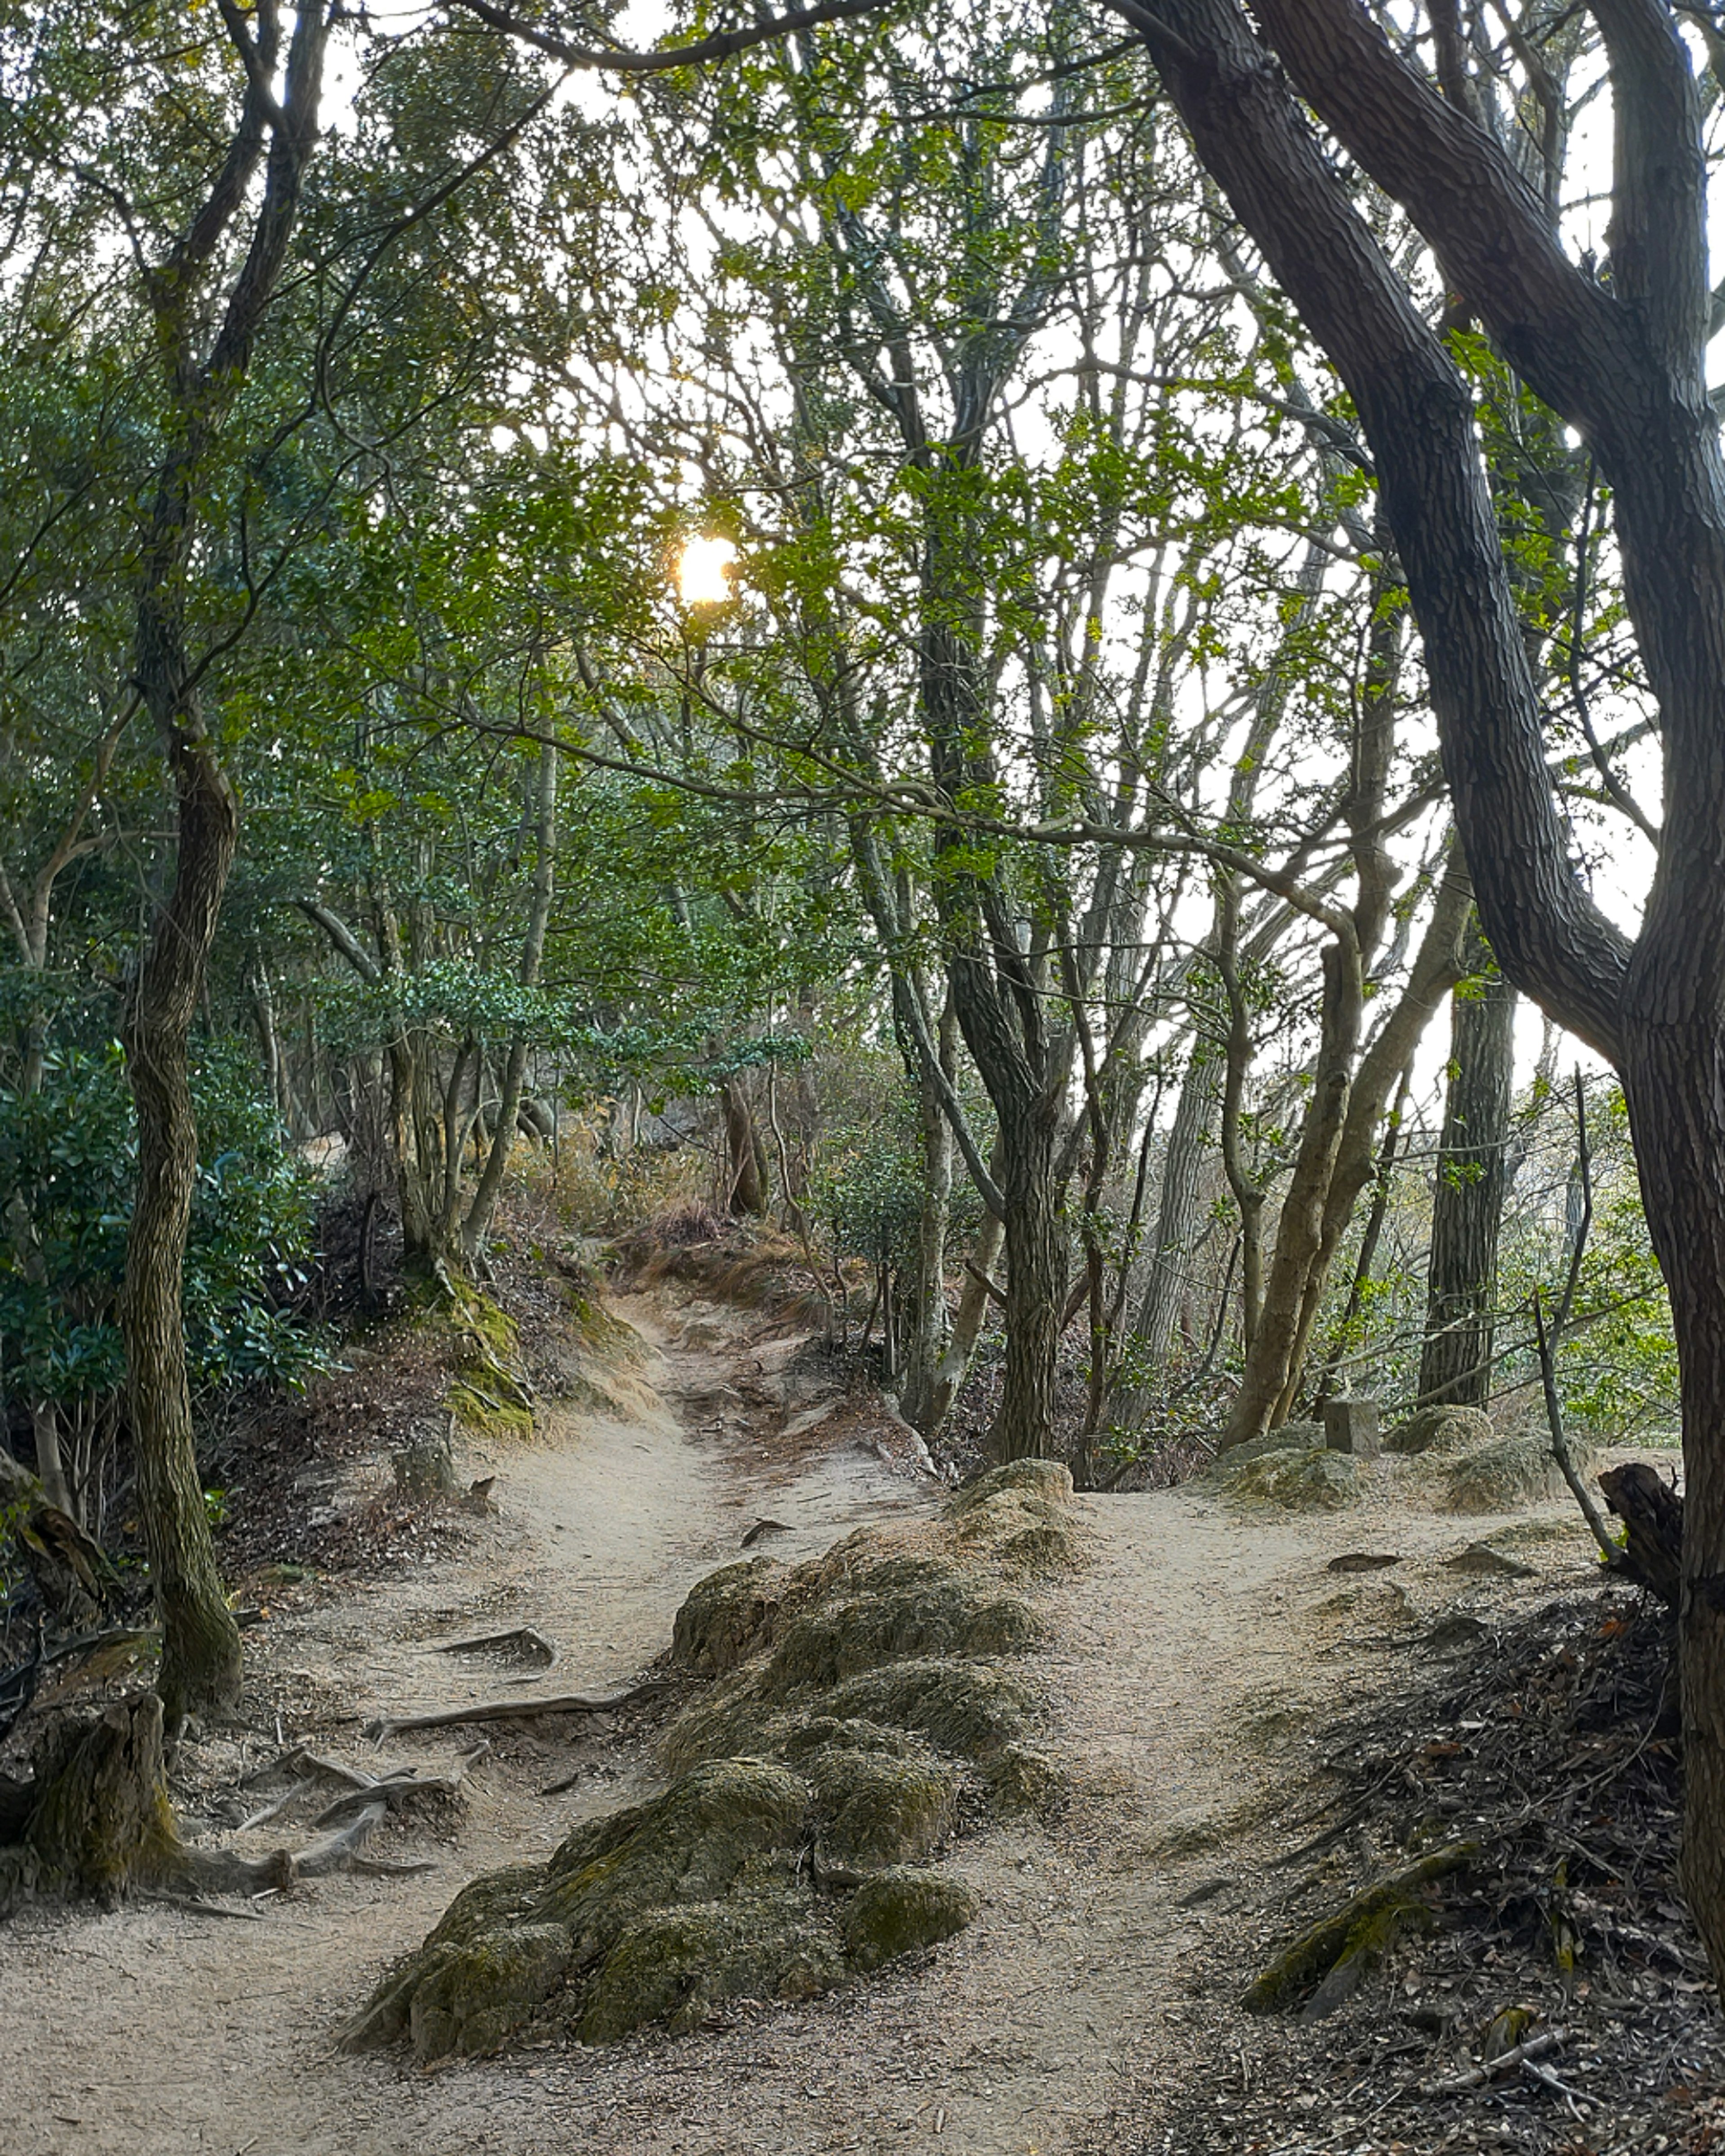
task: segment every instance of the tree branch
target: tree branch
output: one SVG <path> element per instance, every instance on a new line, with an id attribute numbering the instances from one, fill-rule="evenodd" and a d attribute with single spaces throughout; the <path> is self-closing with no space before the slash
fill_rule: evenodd
<path id="1" fill-rule="evenodd" d="M 583 47 L 542 29 L 487 0 L 454 0 L 454 3 L 492 27 L 576 69 L 638 74 L 663 72 L 718 60 L 768 42 L 832 23 L 880 13 L 891 0 L 829 0 L 735 30 L 718 33 L 685 46 L 649 51 Z"/>

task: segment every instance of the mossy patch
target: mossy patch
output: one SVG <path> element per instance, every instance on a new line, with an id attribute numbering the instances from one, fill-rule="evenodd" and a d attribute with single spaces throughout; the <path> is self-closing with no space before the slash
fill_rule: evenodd
<path id="1" fill-rule="evenodd" d="M 672 1658 L 677 1666 L 703 1676 L 723 1676 L 771 1642 L 784 1589 L 786 1568 L 768 1558 L 757 1558 L 727 1565 L 697 1583 L 677 1612 L 674 1625 Z"/>
<path id="2" fill-rule="evenodd" d="M 1271 1449 L 1243 1459 L 1237 1456 L 1248 1449 L 1244 1446 L 1221 1456 L 1214 1472 L 1231 1500 L 1243 1506 L 1272 1506 L 1291 1511 L 1324 1512 L 1343 1510 L 1358 1500 L 1358 1467 L 1354 1457 L 1324 1449 Z"/>
<path id="3" fill-rule="evenodd" d="M 1384 1440 L 1384 1450 L 1398 1455 L 1446 1456 L 1465 1452 L 1493 1440 L 1496 1433 L 1488 1416 L 1480 1409 L 1458 1405 L 1434 1404 L 1420 1409 L 1387 1434 Z"/>
<path id="4" fill-rule="evenodd" d="M 673 1653 L 680 1666 L 712 1681 L 667 1732 L 662 1752 L 672 1782 L 660 1795 L 577 1827 L 544 1867 L 515 1867 L 465 1889 L 421 1948 L 382 1984 L 345 2040 L 360 2049 L 409 2037 L 419 2058 L 497 2049 L 530 2028 L 558 2028 L 598 2044 L 652 2025 L 675 2032 L 696 2026 L 724 1997 L 805 1998 L 954 1933 L 976 1912 L 972 1891 L 928 1864 L 955 1830 L 965 1794 L 996 1815 L 1046 1805 L 1060 1792 L 1059 1768 L 1030 1741 L 1040 1705 L 1032 1687 L 1001 1664 L 1041 1639 L 1042 1620 L 1009 1583 L 1024 1570 L 1023 1537 L 1064 1568 L 1081 1557 L 1065 1469 L 1026 1461 L 982 1478 L 937 1525 L 861 1532 L 812 1564 L 788 1568 L 762 1558 L 726 1566 L 692 1589 L 676 1620 Z"/>
<path id="5" fill-rule="evenodd" d="M 903 1954 L 927 1948 L 955 1935 L 973 1921 L 980 1906 L 975 1892 L 965 1882 L 951 1875 L 902 1866 L 877 1874 L 858 1888 L 845 1912 L 844 1934 L 851 1958 L 860 1970 L 870 1971 Z"/>
<path id="6" fill-rule="evenodd" d="M 1458 1457 L 1447 1472 L 1445 1501 L 1449 1510 L 1463 1515 L 1510 1511 L 1563 1495 L 1568 1486 L 1545 1440 L 1536 1435 L 1499 1437 Z M 1591 1456 L 1585 1447 L 1572 1443 L 1577 1469 L 1585 1471 Z"/>
<path id="7" fill-rule="evenodd" d="M 960 1550 L 983 1553 L 1004 1569 L 1021 1574 L 1055 1573 L 1076 1570 L 1085 1559 L 1085 1543 L 1074 1512 L 1070 1472 L 1060 1462 L 1024 1459 L 997 1468 L 957 1493 L 948 1505 Z"/>
<path id="8" fill-rule="evenodd" d="M 1360 1892 L 1296 1939 L 1263 1971 L 1245 1994 L 1242 2004 L 1253 2011 L 1271 2011 L 1304 2000 L 1308 2019 L 1326 2012 L 1348 1994 L 1397 1938 L 1409 1928 L 1430 1922 L 1424 1891 L 1438 1880 L 1473 1864 L 1481 1854 L 1477 1842 L 1446 1844 Z"/>

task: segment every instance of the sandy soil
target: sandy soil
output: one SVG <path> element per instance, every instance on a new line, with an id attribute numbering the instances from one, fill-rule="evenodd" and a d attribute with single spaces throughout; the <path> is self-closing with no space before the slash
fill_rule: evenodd
<path id="1" fill-rule="evenodd" d="M 341 1876 L 299 1887 L 246 1922 L 139 1904 L 110 1913 L 27 1912 L 0 1934 L 0 2149 L 6 2155 L 457 2156 L 481 2150 L 794 2156 L 829 2149 L 1015 2156 L 1055 2151 L 1107 2109 L 1126 2065 L 1141 2089 L 1178 2071 L 1182 2027 L 1202 2010 L 1209 1917 L 1193 1897 L 1266 1855 L 1265 1802 L 1311 1764 L 1307 1727 L 1358 1686 L 1382 1681 L 1437 1615 L 1584 1585 L 1593 1568 L 1584 1533 L 1562 1505 L 1542 1509 L 1553 1532 L 1522 1550 L 1538 1578 L 1482 1582 L 1443 1563 L 1504 1519 L 1455 1520 L 1430 1510 L 1417 1471 L 1382 1462 L 1358 1508 L 1317 1519 L 1235 1513 L 1202 1487 L 1083 1501 L 1096 1553 L 1086 1574 L 1049 1595 L 1057 1640 L 1036 1666 L 1050 1691 L 1050 1741 L 1070 1767 L 1076 1797 L 1057 1826 L 994 1830 L 960 1844 L 953 1861 L 983 1894 L 983 1918 L 937 1955 L 860 1991 L 796 2008 L 737 2006 L 720 2025 L 675 2044 L 640 2039 L 605 2051 L 551 2049 L 424 2073 L 336 2052 L 333 2037 L 392 1958 L 421 1938 L 462 1882 L 502 1861 L 542 1856 L 579 1817 L 639 1789 L 647 1766 L 603 1725 L 501 1725 L 455 1807 L 392 1830 L 381 1853 L 435 1861 L 413 1878 Z M 343 1584 L 279 1613 L 252 1640 L 259 1685 L 327 1757 L 367 1758 L 351 1717 L 435 1708 L 498 1694 L 513 1672 L 431 1651 L 431 1642 L 525 1622 L 557 1643 L 559 1666 L 531 1680 L 552 1691 L 626 1681 L 661 1651 L 681 1596 L 763 1517 L 784 1523 L 774 1555 L 812 1553 L 860 1522 L 939 1502 L 906 1432 L 854 1400 L 824 1399 L 795 1339 L 757 1317 L 662 1294 L 619 1306 L 655 1344 L 662 1409 L 627 1423 L 554 1414 L 540 1443 L 497 1455 L 501 1513 L 463 1553 L 377 1585 Z M 267 1712 L 252 1733 L 213 1733 L 192 1754 L 200 1787 L 226 1783 L 234 1817 L 259 1799 L 237 1783 L 278 1748 Z M 451 1730 L 394 1738 L 369 1761 L 449 1762 L 472 1738 Z M 1338 1577 L 1327 1559 L 1356 1549 L 1400 1552 L 1393 1573 Z M 292 1813 L 245 1839 L 258 1850 L 296 1837 Z"/>

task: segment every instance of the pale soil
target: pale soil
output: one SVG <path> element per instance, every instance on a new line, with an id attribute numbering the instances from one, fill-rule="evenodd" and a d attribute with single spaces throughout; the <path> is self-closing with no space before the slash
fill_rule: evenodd
<path id="1" fill-rule="evenodd" d="M 1051 1691 L 1048 1739 L 1074 1775 L 1075 1800 L 1055 1827 L 999 1829 L 959 1844 L 952 1860 L 983 1894 L 983 1917 L 925 1964 L 806 2007 L 737 2007 L 723 2025 L 675 2043 L 644 2038 L 604 2051 L 550 2049 L 428 2072 L 336 2051 L 334 2036 L 393 1956 L 420 1940 L 464 1881 L 501 1862 L 543 1856 L 578 1818 L 639 1789 L 649 1763 L 602 1724 L 499 1725 L 457 1808 L 392 1828 L 379 1853 L 435 1858 L 436 1870 L 412 1878 L 338 1877 L 300 1887 L 248 1923 L 136 1904 L 114 1913 L 28 1912 L 0 1933 L 0 2150 L 4 2155 L 457 2156 L 480 2149 L 731 2156 L 920 2149 L 981 2156 L 1057 2151 L 1117 2097 L 1122 2069 L 1145 2091 L 1178 2071 L 1183 2028 L 1202 2008 L 1211 1923 L 1185 1897 L 1266 1859 L 1266 1804 L 1312 1763 L 1307 1727 L 1363 1687 L 1389 1681 L 1433 1615 L 1584 1588 L 1595 1573 L 1584 1533 L 1563 1505 L 1537 1508 L 1554 1533 L 1522 1549 L 1538 1580 L 1481 1583 L 1440 1563 L 1506 1522 L 1435 1514 L 1417 1470 L 1384 1462 L 1358 1508 L 1316 1518 L 1237 1514 L 1202 1488 L 1081 1501 L 1096 1557 L 1084 1576 L 1049 1594 L 1056 1641 L 1035 1666 Z M 664 1409 L 626 1424 L 562 1413 L 536 1445 L 495 1455 L 501 1512 L 461 1553 L 382 1584 L 302 1594 L 250 1636 L 257 1700 L 286 1702 L 288 1725 L 328 1757 L 368 1758 L 349 1716 L 434 1708 L 504 1693 L 509 1669 L 430 1653 L 426 1642 L 526 1622 L 557 1641 L 559 1665 L 530 1678 L 535 1690 L 592 1689 L 627 1681 L 663 1650 L 681 1596 L 763 1517 L 789 1527 L 762 1545 L 780 1557 L 809 1554 L 863 1522 L 932 1509 L 941 1497 L 901 1429 L 852 1400 L 823 1403 L 792 1338 L 757 1317 L 660 1295 L 619 1306 L 655 1345 Z M 230 1733 L 192 1748 L 193 1787 L 234 1782 L 277 1748 L 267 1707 L 243 1746 Z M 446 1763 L 473 1740 L 466 1731 L 395 1738 L 371 1760 Z M 1394 1573 L 1338 1578 L 1326 1560 L 1359 1548 L 1400 1551 Z M 258 1850 L 303 1837 L 310 1804 L 246 1838 Z M 567 1795 L 537 1794 L 579 1766 L 589 1770 Z M 263 1798 L 234 1791 L 234 1819 Z"/>

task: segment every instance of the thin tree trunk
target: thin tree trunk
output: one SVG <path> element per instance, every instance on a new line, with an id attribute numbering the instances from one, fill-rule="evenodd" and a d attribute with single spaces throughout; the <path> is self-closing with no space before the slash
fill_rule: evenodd
<path id="1" fill-rule="evenodd" d="M 1207 1043 L 1194 1040 L 1169 1133 L 1158 1197 L 1155 1245 L 1127 1354 L 1132 1381 L 1118 1386 L 1108 1405 L 1107 1419 L 1111 1425 L 1131 1434 L 1141 1425 L 1152 1394 L 1150 1375 L 1165 1360 L 1187 1281 L 1192 1252 L 1199 1232 L 1200 1199 L 1206 1150 L 1213 1137 L 1219 1096 L 1217 1066 Z"/>
<path id="2" fill-rule="evenodd" d="M 951 1339 L 952 1324 L 947 1302 L 945 1273 L 955 1150 L 953 1135 L 934 1074 L 918 1065 L 918 1116 L 922 1159 L 911 1324 L 906 1346 L 905 1370 L 899 1404 L 905 1419 L 926 1436 L 932 1435 L 941 1418 L 932 1413 L 941 1368 Z M 950 1083 L 956 1048 L 956 1022 L 949 999 L 941 1020 L 937 1046 Z"/>
<path id="3" fill-rule="evenodd" d="M 734 1077 L 723 1081 L 721 1090 L 730 1174 L 726 1209 L 737 1216 L 763 1218 L 768 1208 L 762 1149 L 742 1081 Z"/>
<path id="4" fill-rule="evenodd" d="M 922 1405 L 922 1419 L 906 1414 L 923 1437 L 931 1438 L 941 1428 L 965 1379 L 986 1319 L 991 1298 L 987 1284 L 1004 1242 L 1004 1223 L 993 1213 L 985 1214 L 972 1250 L 956 1311 L 952 1315 L 948 1338 Z"/>
<path id="5" fill-rule="evenodd" d="M 538 984 L 555 886 L 558 753 L 554 743 L 542 743 L 538 764 L 536 827 L 536 856 L 529 916 L 524 937 L 518 977 L 523 988 L 531 988 Z M 497 1118 L 485 1166 L 462 1231 L 462 1249 L 469 1265 L 475 1262 L 493 1218 L 516 1134 L 528 1054 L 525 1029 L 516 1029 L 505 1068 Z"/>
<path id="6" fill-rule="evenodd" d="M 1467 959 L 1472 976 L 1452 997 L 1451 1043 L 1445 1114 L 1434 1186 L 1426 1325 L 1419 1376 L 1419 1399 L 1481 1407 L 1490 1397 L 1497 1298 L 1498 1242 L 1506 1193 L 1517 993 L 1497 970 L 1476 924 L 1469 939 Z"/>
<path id="7" fill-rule="evenodd" d="M 169 748 L 177 808 L 177 846 L 170 896 L 155 918 L 126 1014 L 125 1044 L 137 1122 L 137 1183 L 128 1236 L 121 1319 L 126 1349 L 130 1421 L 154 1590 L 164 1626 L 160 1688 L 171 1724 L 183 1714 L 237 1699 L 241 1669 L 240 1638 L 219 1581 L 195 1454 L 182 1313 L 182 1270 L 197 1169 L 197 1135 L 188 1081 L 188 1037 L 238 836 L 237 802 L 187 696 L 174 637 L 153 638 L 147 614 L 138 663 L 146 696 Z"/>
<path id="8" fill-rule="evenodd" d="M 1350 941 L 1329 942 L 1323 948 L 1324 988 L 1319 1051 L 1301 1142 L 1280 1215 L 1275 1251 L 1255 1330 L 1249 1343 L 1241 1385 L 1219 1442 L 1222 1450 L 1262 1435 L 1275 1416 L 1295 1365 L 1310 1282 L 1322 1247 L 1325 1210 L 1347 1114 L 1362 1008 L 1358 949 Z"/>

